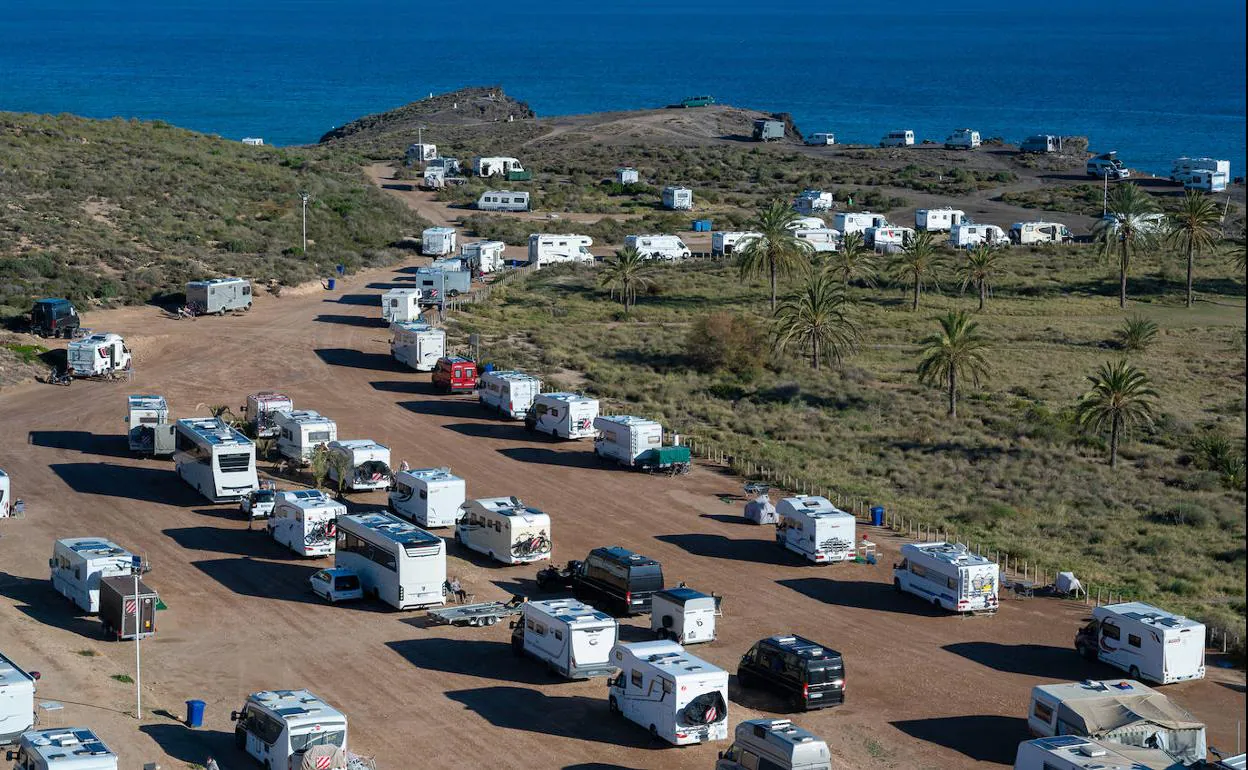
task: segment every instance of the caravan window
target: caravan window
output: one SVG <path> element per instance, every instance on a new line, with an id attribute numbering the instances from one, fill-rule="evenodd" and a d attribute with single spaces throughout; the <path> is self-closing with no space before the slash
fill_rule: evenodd
<path id="1" fill-rule="evenodd" d="M 1141 640 L 1140 636 L 1133 634 L 1128 634 L 1128 645 L 1134 647 L 1139 648 L 1141 645 Z"/>
<path id="2" fill-rule="evenodd" d="M 563 640 L 563 634 L 561 630 L 557 629 L 552 630 L 555 640 Z"/>
<path id="3" fill-rule="evenodd" d="M 426 490 L 422 489 L 419 493 L 419 498 L 423 500 L 427 499 L 428 495 Z M 403 487 L 399 487 L 405 492 L 403 493 L 410 495 L 411 493 L 411 489 L 407 487 Z"/>
<path id="4" fill-rule="evenodd" d="M 910 562 L 909 565 L 909 571 L 913 574 L 918 577 L 925 577 L 926 573 L 926 569 L 922 566 L 918 564 Z"/>
<path id="5" fill-rule="evenodd" d="M 673 682 L 667 679 L 661 679 L 662 690 L 664 694 L 670 694 L 673 692 L 674 688 Z"/>
<path id="6" fill-rule="evenodd" d="M 341 747 L 345 741 L 345 731 L 337 730 L 329 730 L 322 732 L 310 732 L 291 736 L 291 747 L 292 753 L 302 752 L 314 746 L 323 745 L 328 745 L 336 747 Z"/>
<path id="7" fill-rule="evenodd" d="M 1053 715 L 1053 710 L 1051 706 L 1037 699 L 1034 704 L 1033 715 L 1045 723 L 1050 725 Z"/>
<path id="8" fill-rule="evenodd" d="M 541 635 L 546 635 L 546 627 L 543 623 L 537 622 L 534 625 L 534 630 L 536 634 Z"/>
<path id="9" fill-rule="evenodd" d="M 1102 625 L 1102 632 L 1104 637 L 1114 640 L 1120 640 L 1120 629 L 1115 625 L 1107 622 Z"/>
<path id="10" fill-rule="evenodd" d="M 643 673 L 639 670 L 633 670 L 630 675 L 630 679 L 632 686 L 641 689 L 643 686 Z"/>
<path id="11" fill-rule="evenodd" d="M 308 433 L 308 440 L 311 442 L 326 442 L 330 441 L 330 431 L 313 431 Z"/>

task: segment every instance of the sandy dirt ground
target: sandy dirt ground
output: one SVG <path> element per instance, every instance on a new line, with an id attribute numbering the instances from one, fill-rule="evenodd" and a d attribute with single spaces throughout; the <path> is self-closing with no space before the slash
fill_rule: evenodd
<path id="1" fill-rule="evenodd" d="M 730 670 L 753 641 L 776 632 L 799 632 L 845 653 L 849 701 L 842 707 L 795 717 L 827 740 L 842 767 L 992 768 L 1012 763 L 1030 687 L 1046 681 L 1113 677 L 1113 670 L 1081 661 L 1070 645 L 1087 608 L 1080 603 L 1041 599 L 1007 601 L 996 618 L 946 617 L 892 591 L 889 566 L 901 541 L 885 532 L 866 530 L 884 551 L 879 565 L 801 566 L 779 552 L 767 531 L 741 523 L 741 480 L 706 466 L 674 480 L 601 468 L 588 444 L 534 441 L 519 425 L 486 417 L 471 397 L 432 395 L 427 377 L 394 365 L 378 306 L 381 291 L 411 281 L 408 267 L 348 277 L 336 292 L 306 291 L 261 298 L 250 314 L 174 321 L 149 306 L 90 314 L 88 325 L 125 334 L 137 362 L 130 383 L 78 382 L 67 388 L 30 383 L 0 393 L 0 462 L 28 507 L 25 518 L 0 521 L 0 651 L 43 675 L 37 700 L 60 702 L 64 709 L 39 713 L 43 725 L 91 725 L 134 769 L 151 760 L 176 768 L 216 756 L 224 769 L 252 766 L 232 748 L 230 714 L 250 691 L 308 687 L 350 715 L 350 746 L 390 770 L 420 767 L 571 768 L 709 768 L 724 744 L 675 749 L 654 744 L 643 729 L 608 717 L 604 682 L 562 683 L 534 663 L 512 658 L 506 627 L 458 629 L 427 626 L 421 612 L 397 612 L 376 604 L 328 607 L 308 593 L 307 577 L 329 560 L 302 560 L 246 525 L 233 506 L 209 506 L 176 477 L 171 462 L 131 457 L 122 438 L 127 393 L 163 393 L 178 417 L 206 413 L 206 404 L 242 404 L 248 392 L 277 388 L 337 420 L 341 438 L 375 438 L 413 466 L 448 466 L 467 479 L 470 496 L 514 495 L 552 514 L 556 560 L 582 557 L 596 545 L 619 544 L 661 560 L 669 585 L 679 581 L 725 595 L 720 638 L 695 653 Z M 145 555 L 154 567 L 147 580 L 167 602 L 157 637 L 143 644 L 143 720 L 133 720 L 134 688 L 111 677 L 134 672 L 134 645 L 102 641 L 97 621 L 76 612 L 50 588 L 47 563 L 55 537 L 104 536 Z M 1243 673 L 1211 666 L 1209 679 L 1164 690 L 1209 723 L 1212 745 L 1230 747 L 1245 706 Z M 496 567 L 450 546 L 449 567 L 481 601 L 533 590 L 534 567 Z M 733 677 L 730 721 L 777 713 L 778 704 L 738 688 Z M 205 728 L 191 731 L 177 721 L 189 697 L 208 702 Z M 649 639 L 644 617 L 624 623 L 624 640 Z M 381 505 L 383 496 L 352 496 L 351 506 Z"/>

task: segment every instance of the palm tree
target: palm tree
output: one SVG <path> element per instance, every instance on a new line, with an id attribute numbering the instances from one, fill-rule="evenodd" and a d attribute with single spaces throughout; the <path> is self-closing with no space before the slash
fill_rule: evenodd
<path id="1" fill-rule="evenodd" d="M 1134 183 L 1124 183 L 1115 187 L 1107 202 L 1107 215 L 1093 227 L 1093 237 L 1099 245 L 1102 255 L 1106 257 L 1116 256 L 1120 275 L 1120 307 L 1125 309 L 1127 294 L 1127 277 L 1132 254 L 1140 250 L 1155 247 L 1159 228 L 1156 218 L 1158 208 L 1154 199 Z"/>
<path id="2" fill-rule="evenodd" d="M 829 253 L 825 268 L 839 275 L 843 286 L 847 287 L 854 278 L 860 279 L 868 286 L 874 286 L 876 271 L 874 252 L 867 248 L 861 233 L 854 232 L 845 235 L 838 251 Z"/>
<path id="3" fill-rule="evenodd" d="M 1077 405 L 1076 416 L 1078 424 L 1086 429 L 1101 432 L 1108 426 L 1110 430 L 1110 467 L 1116 469 L 1119 444 L 1123 430 L 1134 423 L 1152 423 L 1152 401 L 1157 395 L 1146 375 L 1123 359 L 1115 363 L 1104 363 L 1097 373 L 1088 377 L 1093 387 L 1081 397 Z"/>
<path id="4" fill-rule="evenodd" d="M 837 362 L 855 349 L 860 331 L 848 313 L 850 302 L 843 288 L 830 273 L 825 271 L 811 276 L 801 291 L 780 304 L 775 314 L 778 323 L 777 340 L 780 347 L 786 348 L 792 345 L 809 346 L 812 368 L 818 371 L 822 360 Z"/>
<path id="5" fill-rule="evenodd" d="M 809 243 L 796 237 L 791 225 L 798 215 L 783 201 L 777 200 L 759 210 L 757 217 L 751 224 L 751 228 L 759 233 L 759 237 L 751 237 L 738 251 L 740 276 L 745 279 L 765 275 L 769 281 L 771 293 L 771 310 L 775 312 L 777 304 L 777 281 L 779 275 L 803 271 L 809 263 L 809 257 L 813 250 Z"/>
<path id="6" fill-rule="evenodd" d="M 898 253 L 890 267 L 894 279 L 906 284 L 910 284 L 913 289 L 912 310 L 917 310 L 921 292 L 928 282 L 938 287 L 936 272 L 940 266 L 941 260 L 936 241 L 931 232 L 924 231 L 919 233 Z"/>
<path id="7" fill-rule="evenodd" d="M 948 417 L 956 418 L 958 381 L 960 377 L 970 377 L 975 385 L 991 371 L 986 357 L 987 341 L 978 331 L 978 325 L 969 314 L 963 311 L 952 311 L 938 319 L 940 331 L 922 340 L 923 350 L 918 369 L 919 380 L 926 384 L 945 385 L 948 389 Z"/>
<path id="8" fill-rule="evenodd" d="M 625 308 L 625 314 L 635 304 L 637 291 L 653 284 L 649 274 L 652 270 L 652 263 L 634 247 L 629 246 L 617 251 L 615 259 L 608 261 L 600 273 L 600 283 L 610 289 L 612 298 L 618 295 Z"/>
<path id="9" fill-rule="evenodd" d="M 1196 252 L 1207 252 L 1213 249 L 1221 237 L 1222 214 L 1217 203 L 1213 199 L 1198 192 L 1188 190 L 1178 210 L 1171 215 L 1167 238 L 1185 251 L 1187 264 L 1186 287 L 1186 307 L 1191 308 L 1193 304 L 1193 283 L 1194 261 Z"/>
<path id="10" fill-rule="evenodd" d="M 1002 272 L 1001 258 L 1003 252 L 1000 247 L 992 244 L 982 243 L 967 253 L 966 260 L 961 267 L 963 293 L 969 286 L 973 286 L 978 290 L 979 302 L 978 310 L 982 312 L 985 306 L 986 298 L 994 278 Z"/>

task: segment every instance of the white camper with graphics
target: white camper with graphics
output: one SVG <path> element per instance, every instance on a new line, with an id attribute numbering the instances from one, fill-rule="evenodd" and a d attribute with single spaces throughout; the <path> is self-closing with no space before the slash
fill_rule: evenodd
<path id="1" fill-rule="evenodd" d="M 223 315 L 228 311 L 240 310 L 245 311 L 249 310 L 252 304 L 253 292 L 251 282 L 242 278 L 232 277 L 193 281 L 186 283 L 185 293 L 188 306 L 194 308 L 196 313 Z"/>
<path id="2" fill-rule="evenodd" d="M 253 693 L 249 695 L 242 709 L 231 714 L 231 720 L 235 722 L 235 744 L 266 770 L 302 770 L 305 753 L 332 750 L 347 751 L 347 719 L 345 715 L 307 690 L 273 690 Z M 331 763 L 327 760 L 323 766 L 331 769 Z"/>
<path id="3" fill-rule="evenodd" d="M 916 229 L 924 231 L 950 231 L 954 226 L 963 223 L 966 219 L 965 211 L 949 208 L 939 208 L 937 209 L 920 209 L 915 212 Z"/>
<path id="4" fill-rule="evenodd" d="M 712 234 L 712 255 L 717 256 L 727 256 L 733 254 L 747 243 L 751 239 L 761 237 L 760 233 L 753 231 L 717 231 Z"/>
<path id="5" fill-rule="evenodd" d="M 809 731 L 795 725 L 789 719 L 755 719 L 741 722 L 736 726 L 732 745 L 720 755 L 714 770 L 832 770 L 831 755 L 827 744 Z"/>
<path id="6" fill-rule="evenodd" d="M 954 612 L 995 612 L 998 607 L 998 595 L 1000 580 L 998 565 L 986 557 L 972 552 L 963 544 L 932 542 L 903 544 L 900 550 L 902 561 L 894 567 L 894 586 L 898 591 L 910 593 L 939 607 Z"/>
<path id="7" fill-rule="evenodd" d="M 505 264 L 504 257 L 505 243 L 501 241 L 476 241 L 462 245 L 460 250 L 461 258 L 467 262 L 470 269 L 483 274 L 488 274 L 502 270 Z"/>
<path id="8" fill-rule="evenodd" d="M 666 261 L 676 261 L 689 258 L 692 252 L 678 235 L 654 234 L 652 235 L 630 235 L 625 237 L 625 247 L 634 247 L 644 258 Z"/>
<path id="9" fill-rule="evenodd" d="M 451 473 L 449 468 L 430 468 L 396 472 L 388 501 L 392 511 L 422 527 L 433 528 L 454 526 L 462 514 L 462 507 L 466 500 L 466 484 L 464 479 Z"/>
<path id="10" fill-rule="evenodd" d="M 609 659 L 617 638 L 618 622 L 615 618 L 575 599 L 559 599 L 529 601 L 521 605 L 521 615 L 513 624 L 511 642 L 513 650 L 517 655 L 527 655 L 545 663 L 549 669 L 567 679 L 588 679 L 612 674 L 615 668 Z"/>
<path id="11" fill-rule="evenodd" d="M 813 253 L 834 252 L 838 250 L 841 240 L 841 233 L 835 229 L 827 228 L 817 229 L 799 229 L 794 232 L 794 237 L 803 242 L 807 243 Z"/>
<path id="12" fill-rule="evenodd" d="M 495 560 L 507 565 L 528 563 L 550 559 L 553 545 L 550 515 L 529 506 L 514 497 L 485 498 L 467 501 L 455 526 L 454 541 L 469 549 L 487 555 Z"/>
<path id="13" fill-rule="evenodd" d="M 99 613 L 100 579 L 106 577 L 133 575 L 134 557 L 132 553 L 103 538 L 79 537 L 58 539 L 54 544 L 53 554 L 49 562 L 51 583 L 55 590 L 86 613 Z"/>
<path id="14" fill-rule="evenodd" d="M 886 216 L 869 212 L 837 212 L 833 217 L 831 227 L 845 234 L 857 232 L 864 233 L 871 228 L 888 227 Z"/>
<path id="15" fill-rule="evenodd" d="M 370 439 L 335 440 L 327 445 L 332 459 L 328 466 L 328 478 L 335 486 L 340 484 L 339 470 L 341 466 L 345 471 L 345 479 L 341 485 L 343 489 L 358 491 L 383 490 L 390 486 L 392 474 L 390 463 L 391 452 L 389 448 Z"/>
<path id="16" fill-rule="evenodd" d="M 778 544 L 813 563 L 823 564 L 846 561 L 853 556 L 855 545 L 856 520 L 854 516 L 840 510 L 823 496 L 799 495 L 782 499 L 776 506 L 776 512 L 779 519 L 776 532 L 776 540 Z"/>
<path id="17" fill-rule="evenodd" d="M 404 287 L 389 290 L 383 293 L 381 298 L 382 306 L 381 318 L 388 323 L 419 321 L 421 317 L 421 308 L 422 292 L 420 288 L 410 287 Z"/>
<path id="18" fill-rule="evenodd" d="M 20 736 L 13 760 L 15 770 L 118 770 L 118 756 L 110 750 L 91 729 L 79 727 L 65 727 L 52 729 L 27 731 Z"/>
<path id="19" fill-rule="evenodd" d="M 67 373 L 73 377 L 93 377 L 116 374 L 130 370 L 132 365 L 131 352 L 120 335 L 113 333 L 96 333 L 84 338 L 71 341 L 67 348 Z"/>
<path id="20" fill-rule="evenodd" d="M 13 743 L 19 739 L 22 734 L 33 727 L 35 720 L 35 703 L 34 699 L 38 674 L 28 673 L 0 652 L 0 745 Z M 610 647 L 603 655 L 605 659 Z"/>
<path id="21" fill-rule="evenodd" d="M 677 643 L 670 640 L 632 643 L 617 643 L 612 651 L 610 661 L 620 671 L 609 683 L 608 704 L 611 711 L 649 730 L 651 734 L 678 746 L 728 739 L 728 672 L 688 653 Z"/>
<path id="22" fill-rule="evenodd" d="M 399 610 L 439 605 L 445 602 L 444 588 L 447 578 L 445 540 L 389 513 L 374 512 L 341 516 L 338 520 L 335 567 L 352 570 L 359 576 L 364 595 L 373 597 Z"/>
<path id="23" fill-rule="evenodd" d="M 494 371 L 482 374 L 479 379 L 477 391 L 479 403 L 484 407 L 511 419 L 521 420 L 525 418 L 541 390 L 541 379 L 518 371 Z"/>
<path id="24" fill-rule="evenodd" d="M 291 410 L 274 413 L 274 423 L 278 430 L 277 450 L 282 456 L 297 462 L 305 462 L 310 458 L 317 447 L 337 440 L 337 427 L 335 422 L 313 410 Z"/>
<path id="25" fill-rule="evenodd" d="M 127 437 L 129 449 L 133 452 L 150 453 L 154 450 L 155 442 L 154 432 L 157 426 L 168 424 L 169 410 L 165 397 L 157 395 L 128 395 L 127 400 Z"/>
<path id="26" fill-rule="evenodd" d="M 267 522 L 267 528 L 274 540 L 286 546 L 298 555 L 308 557 L 320 557 L 334 554 L 337 520 L 348 512 L 345 505 L 330 498 L 322 490 L 281 491 Z"/>
<path id="27" fill-rule="evenodd" d="M 599 403 L 597 399 L 574 393 L 543 393 L 536 396 L 526 418 L 526 427 L 531 431 L 563 439 L 576 440 L 596 437 L 597 432 L 593 424 L 599 413 Z"/>
<path id="28" fill-rule="evenodd" d="M 1011 242 L 1005 232 L 999 226 L 988 224 L 976 224 L 963 223 L 954 225 L 951 229 L 948 243 L 952 248 L 970 249 L 980 245 L 1008 246 Z"/>
<path id="29" fill-rule="evenodd" d="M 572 234 L 548 234 L 536 233 L 530 235 L 528 247 L 528 263 L 537 267 L 570 262 L 575 263 L 592 264 L 596 259 L 589 249 L 593 244 L 593 239 L 587 236 Z"/>
<path id="30" fill-rule="evenodd" d="M 1088 660 L 1099 660 L 1129 673 L 1132 679 L 1163 684 L 1204 678 L 1206 629 L 1202 623 L 1141 602 L 1129 602 L 1093 608 L 1091 622 L 1077 633 L 1076 648 Z"/>
<path id="31" fill-rule="evenodd" d="M 1011 227 L 1008 235 L 1012 243 L 1019 245 L 1032 245 L 1048 243 L 1072 243 L 1075 238 L 1065 225 L 1059 223 L 1038 221 L 1014 223 Z"/>
<path id="32" fill-rule="evenodd" d="M 444 330 L 419 321 L 410 321 L 391 324 L 391 352 L 394 359 L 416 371 L 427 372 L 433 371 L 439 359 L 446 355 L 446 334 Z"/>
<path id="33" fill-rule="evenodd" d="M 278 436 L 280 432 L 274 421 L 274 417 L 277 412 L 293 410 L 294 406 L 291 398 L 286 394 L 269 391 L 264 391 L 257 393 L 249 394 L 245 408 L 246 419 L 251 425 L 257 438 L 272 438 Z"/>

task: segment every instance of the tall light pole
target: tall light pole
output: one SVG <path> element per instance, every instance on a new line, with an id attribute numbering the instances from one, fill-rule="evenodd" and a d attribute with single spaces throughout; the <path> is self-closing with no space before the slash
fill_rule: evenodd
<path id="1" fill-rule="evenodd" d="M 302 203 L 302 250 L 305 257 L 307 256 L 307 206 L 310 199 L 310 194 L 304 190 L 299 193 Z"/>
<path id="2" fill-rule="evenodd" d="M 142 613 L 139 586 L 140 574 L 142 570 L 142 558 L 138 556 L 132 556 L 132 570 L 134 581 L 134 592 L 133 596 L 134 608 L 134 624 L 133 629 L 135 637 L 136 669 L 135 681 L 136 685 L 136 718 L 140 721 L 142 720 L 141 697 L 141 649 L 140 645 L 141 635 L 141 617 Z M 121 623 L 124 633 L 124 601 L 123 604 L 123 615 Z"/>

